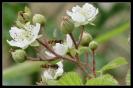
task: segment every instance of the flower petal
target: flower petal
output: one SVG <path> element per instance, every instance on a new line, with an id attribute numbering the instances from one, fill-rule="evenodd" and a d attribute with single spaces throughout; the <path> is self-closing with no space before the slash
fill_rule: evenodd
<path id="1" fill-rule="evenodd" d="M 64 55 L 65 55 L 68 49 L 68 47 L 62 44 L 58 43 L 56 43 L 55 46 L 53 46 L 54 51 L 58 54 L 63 56 Z"/>
<path id="2" fill-rule="evenodd" d="M 57 79 L 57 77 L 61 76 L 63 73 L 64 72 L 63 67 L 63 63 L 62 62 L 64 61 L 58 61 L 60 62 L 56 63 L 58 65 L 58 69 L 57 69 L 55 74 L 54 79 Z"/>
<path id="3" fill-rule="evenodd" d="M 49 72 L 49 68 L 47 71 L 46 69 L 43 73 L 44 78 L 47 80 L 54 79 L 52 76 L 50 70 Z"/>
<path id="4" fill-rule="evenodd" d="M 72 48 L 73 42 L 70 36 L 70 35 L 67 34 L 66 37 L 66 43 L 68 47 L 68 48 Z"/>
<path id="5" fill-rule="evenodd" d="M 25 31 L 16 27 L 11 27 L 11 30 L 9 30 L 10 36 L 14 39 L 19 37 L 17 36 L 19 36 Z"/>
<path id="6" fill-rule="evenodd" d="M 28 43 L 27 45 L 26 43 L 22 41 L 23 42 L 17 42 L 13 40 L 9 41 L 7 40 L 8 43 L 12 46 L 20 47 L 20 48 L 24 49 L 28 47 Z"/>
<path id="7" fill-rule="evenodd" d="M 56 78 L 62 75 L 64 71 L 63 68 L 58 68 L 56 71 L 54 78 L 54 79 L 58 79 Z"/>

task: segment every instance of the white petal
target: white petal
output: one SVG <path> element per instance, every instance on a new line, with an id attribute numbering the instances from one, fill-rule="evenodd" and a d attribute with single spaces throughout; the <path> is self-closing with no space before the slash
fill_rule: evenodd
<path id="1" fill-rule="evenodd" d="M 17 42 L 13 40 L 9 41 L 7 40 L 8 43 L 12 46 L 20 47 L 20 48 L 24 49 L 28 47 L 28 46 L 29 45 L 24 42 Z"/>
<path id="2" fill-rule="evenodd" d="M 73 42 L 70 36 L 70 35 L 67 34 L 66 37 L 66 43 L 69 48 L 72 48 Z"/>
<path id="3" fill-rule="evenodd" d="M 45 70 L 43 73 L 44 78 L 46 78 L 46 80 L 54 79 L 48 70 Z"/>
<path id="4" fill-rule="evenodd" d="M 64 55 L 65 55 L 68 49 L 68 47 L 62 44 L 58 43 L 56 43 L 55 46 L 53 46 L 54 51 L 58 54 L 63 56 Z"/>
<path id="5" fill-rule="evenodd" d="M 80 12 L 81 10 L 81 6 L 80 8 L 77 4 L 76 6 L 72 8 L 72 12 L 76 13 L 74 12 Z"/>
<path id="6" fill-rule="evenodd" d="M 73 21 L 80 23 L 84 22 L 85 20 L 85 18 L 82 14 L 78 13 L 73 13 L 71 19 L 72 17 Z"/>
<path id="7" fill-rule="evenodd" d="M 40 24 L 38 23 L 36 23 L 36 25 L 33 29 L 33 33 L 36 35 L 38 35 L 38 34 L 40 30 Z"/>
<path id="8" fill-rule="evenodd" d="M 24 32 L 25 31 L 16 27 L 11 27 L 11 30 L 9 30 L 10 35 L 14 40 L 16 38 Z"/>
<path id="9" fill-rule="evenodd" d="M 93 8 L 93 5 L 89 3 L 85 3 L 82 8 L 82 9 L 86 9 Z"/>
<path id="10" fill-rule="evenodd" d="M 31 41 L 29 42 L 31 43 L 35 41 L 38 37 L 38 34 L 40 30 L 40 24 L 38 23 L 36 23 L 36 26 L 34 26 L 31 33 L 32 33 L 31 36 L 33 37 Z"/>
<path id="11" fill-rule="evenodd" d="M 63 68 L 58 68 L 56 71 L 54 78 L 54 79 L 58 79 L 56 78 L 62 75 L 64 71 L 63 72 Z"/>

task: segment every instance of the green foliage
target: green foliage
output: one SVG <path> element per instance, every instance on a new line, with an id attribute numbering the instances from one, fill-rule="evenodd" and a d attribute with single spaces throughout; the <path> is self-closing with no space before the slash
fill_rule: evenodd
<path id="1" fill-rule="evenodd" d="M 82 85 L 82 83 L 83 85 L 82 80 L 79 75 L 75 72 L 67 72 L 69 73 L 65 73 L 59 80 L 59 83 L 62 85 Z"/>
<path id="2" fill-rule="evenodd" d="M 126 62 L 125 58 L 121 57 L 118 57 L 116 58 L 103 67 L 102 66 L 102 70 L 101 68 L 98 72 L 103 72 L 107 70 L 116 68 L 121 66 L 122 65 L 127 64 L 127 60 Z"/>
<path id="3" fill-rule="evenodd" d="M 27 75 L 29 75 L 35 72 L 38 72 L 40 70 L 40 66 L 41 64 L 45 64 L 46 62 L 39 61 L 37 62 L 25 61 L 27 62 L 21 63 L 16 65 L 11 68 L 5 69 L 3 72 L 3 80 L 11 80 L 15 78 L 19 78 L 23 77 Z"/>
<path id="4" fill-rule="evenodd" d="M 111 75 L 107 74 L 103 75 L 99 77 L 88 80 L 87 79 L 86 85 L 118 85 L 118 83 Z"/>
<path id="5" fill-rule="evenodd" d="M 57 80 L 48 80 L 47 83 L 49 85 L 60 85 Z"/>
<path id="6" fill-rule="evenodd" d="M 123 24 L 118 27 L 114 28 L 113 30 L 103 34 L 102 36 L 102 34 L 95 39 L 98 43 L 103 43 L 107 41 L 113 37 L 117 36 L 117 35 L 122 33 L 130 27 L 130 26 L 129 22 L 127 22 Z"/>

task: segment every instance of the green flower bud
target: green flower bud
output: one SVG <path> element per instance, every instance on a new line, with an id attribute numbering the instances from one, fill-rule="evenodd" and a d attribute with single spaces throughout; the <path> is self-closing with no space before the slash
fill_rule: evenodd
<path id="1" fill-rule="evenodd" d="M 27 16 L 31 17 L 32 14 L 30 9 L 27 7 L 25 7 L 24 11 Z"/>
<path id="2" fill-rule="evenodd" d="M 81 41 L 81 45 L 86 46 L 88 46 L 91 41 L 92 41 L 92 37 L 89 33 L 85 32 L 84 31 L 82 37 Z"/>
<path id="3" fill-rule="evenodd" d="M 63 33 L 66 34 L 71 33 L 72 32 L 74 28 L 74 24 L 72 20 L 67 16 L 65 16 L 64 15 L 63 20 L 61 23 L 61 28 L 60 28 Z"/>
<path id="4" fill-rule="evenodd" d="M 21 22 L 21 23 L 25 23 L 25 18 L 23 16 L 23 11 L 19 11 L 18 14 L 17 20 Z"/>
<path id="5" fill-rule="evenodd" d="M 18 12 L 18 16 L 17 20 L 24 24 L 25 23 L 30 20 L 31 15 L 28 13 L 23 12 L 25 11 L 20 11 Z"/>
<path id="6" fill-rule="evenodd" d="M 13 58 L 15 62 L 20 63 L 25 61 L 26 59 L 26 52 L 24 50 L 20 49 L 17 50 L 13 51 L 15 52 L 11 52 L 12 56 L 12 58 Z"/>
<path id="7" fill-rule="evenodd" d="M 89 45 L 89 46 L 91 49 L 92 50 L 96 50 L 98 45 L 99 44 L 95 41 L 91 41 Z"/>
<path id="8" fill-rule="evenodd" d="M 46 20 L 45 16 L 44 16 L 40 14 L 36 14 L 34 15 L 32 20 L 33 24 L 38 23 L 42 24 L 43 26 L 46 22 Z"/>

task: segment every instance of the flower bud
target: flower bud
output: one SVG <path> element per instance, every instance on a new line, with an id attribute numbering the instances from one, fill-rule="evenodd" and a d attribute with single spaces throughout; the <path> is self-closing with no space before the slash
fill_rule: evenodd
<path id="1" fill-rule="evenodd" d="M 17 50 L 13 51 L 15 52 L 11 52 L 12 56 L 12 58 L 13 58 L 15 62 L 20 63 L 25 61 L 26 59 L 26 52 L 24 50 L 20 49 Z"/>
<path id="2" fill-rule="evenodd" d="M 89 46 L 91 49 L 92 50 L 96 50 L 96 49 L 98 45 L 99 44 L 95 41 L 91 41 L 89 45 Z"/>
<path id="3" fill-rule="evenodd" d="M 67 16 L 65 16 L 64 15 L 63 20 L 61 23 L 61 31 L 65 34 L 71 33 L 72 32 L 74 28 L 74 24 L 72 20 Z"/>
<path id="4" fill-rule="evenodd" d="M 33 23 L 33 24 L 38 23 L 39 23 L 43 25 L 46 23 L 46 19 L 45 16 L 44 16 L 40 14 L 35 14 L 32 19 Z"/>
<path id="5" fill-rule="evenodd" d="M 92 37 L 89 33 L 85 32 L 83 32 L 83 35 L 81 41 L 81 45 L 86 46 L 88 46 L 91 41 L 92 41 Z"/>
<path id="6" fill-rule="evenodd" d="M 19 11 L 18 14 L 17 20 L 21 22 L 21 23 L 25 23 L 25 20 L 23 16 L 23 11 Z"/>
<path id="7" fill-rule="evenodd" d="M 18 16 L 17 20 L 24 24 L 25 23 L 30 20 L 31 15 L 28 13 L 23 12 L 25 11 L 20 11 L 18 12 Z"/>
<path id="8" fill-rule="evenodd" d="M 31 17 L 32 14 L 30 9 L 27 7 L 25 7 L 24 11 L 26 16 L 27 15 L 29 17 Z"/>

